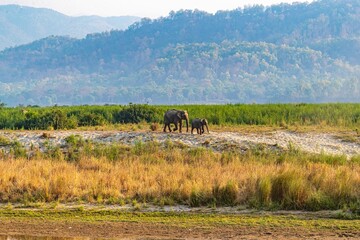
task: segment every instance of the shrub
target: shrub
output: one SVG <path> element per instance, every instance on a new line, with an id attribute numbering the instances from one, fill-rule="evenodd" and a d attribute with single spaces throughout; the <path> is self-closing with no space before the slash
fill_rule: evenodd
<path id="1" fill-rule="evenodd" d="M 67 157 L 65 159 L 69 161 L 78 161 L 83 153 L 85 152 L 81 150 L 84 148 L 84 147 L 86 143 L 82 137 L 78 135 L 71 135 L 67 137 L 66 136 L 65 140 L 67 144 L 67 153 L 65 157 Z"/>
<path id="2" fill-rule="evenodd" d="M 79 116 L 79 126 L 96 126 L 103 125 L 107 122 L 106 121 L 103 115 L 92 113 L 84 113 Z"/>
<path id="3" fill-rule="evenodd" d="M 136 104 L 132 104 L 119 111 L 115 116 L 115 120 L 116 122 L 125 123 L 139 123 L 143 121 L 148 122 L 153 122 L 157 120 L 157 113 L 159 113 L 159 110 L 152 106 L 146 105 Z"/>
<path id="4" fill-rule="evenodd" d="M 305 209 L 313 211 L 317 211 L 327 209 L 331 210 L 332 209 L 336 209 L 337 207 L 337 205 L 331 197 L 327 195 L 320 191 L 318 191 L 314 193 L 306 200 L 304 207 Z"/>
<path id="5" fill-rule="evenodd" d="M 41 135 L 41 138 L 47 139 L 51 138 L 51 134 L 47 132 L 43 132 Z"/>
<path id="6" fill-rule="evenodd" d="M 10 151 L 10 153 L 12 153 L 15 158 L 27 158 L 27 153 L 26 149 L 22 146 L 20 142 L 16 141 L 15 140 L 12 144 Z"/>
<path id="7" fill-rule="evenodd" d="M 154 124 L 153 122 L 150 126 L 150 130 L 153 131 L 157 131 L 159 128 L 159 124 L 154 122 Z"/>
<path id="8" fill-rule="evenodd" d="M 355 201 L 357 202 L 350 202 L 348 207 L 349 211 L 359 217 L 360 217 L 360 200 Z"/>
<path id="9" fill-rule="evenodd" d="M 133 148 L 133 152 L 137 155 L 139 156 L 141 155 L 157 153 L 159 150 L 160 145 L 158 142 L 154 141 L 148 142 L 144 142 L 140 140 L 136 140 L 138 141 L 135 141 L 135 144 Z"/>
<path id="10" fill-rule="evenodd" d="M 263 206 L 269 206 L 271 203 L 272 184 L 271 180 L 269 177 L 265 177 L 265 178 L 258 180 L 257 189 L 257 196 L 259 203 Z"/>
<path id="11" fill-rule="evenodd" d="M 222 187 L 216 184 L 213 188 L 212 192 L 217 204 L 221 205 L 232 206 L 236 204 L 237 200 L 238 192 L 238 188 L 237 184 L 233 181 L 228 181 L 226 185 Z"/>
<path id="12" fill-rule="evenodd" d="M 198 189 L 193 189 L 190 195 L 188 203 L 190 207 L 198 207 L 202 206 L 207 205 L 208 201 L 209 203 L 209 198 L 204 191 L 196 190 Z"/>
<path id="13" fill-rule="evenodd" d="M 0 135 L 0 146 L 4 146 L 12 144 L 11 143 L 11 141 L 6 137 Z"/>
<path id="14" fill-rule="evenodd" d="M 73 135 L 73 134 L 65 138 L 65 142 L 70 146 L 68 147 L 72 147 L 77 148 L 83 146 L 84 142 L 83 138 L 79 135 Z"/>
<path id="15" fill-rule="evenodd" d="M 302 209 L 310 194 L 309 189 L 310 189 L 306 181 L 299 172 L 293 171 L 285 171 L 280 173 L 273 178 L 272 181 L 271 196 L 271 200 L 277 203 L 286 209 Z"/>

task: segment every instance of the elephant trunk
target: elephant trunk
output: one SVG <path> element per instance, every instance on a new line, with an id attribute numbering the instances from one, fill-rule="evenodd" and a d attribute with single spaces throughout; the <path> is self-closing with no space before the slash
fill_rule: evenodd
<path id="1" fill-rule="evenodd" d="M 205 125 L 208 133 L 209 133 L 208 124 L 206 123 Z"/>

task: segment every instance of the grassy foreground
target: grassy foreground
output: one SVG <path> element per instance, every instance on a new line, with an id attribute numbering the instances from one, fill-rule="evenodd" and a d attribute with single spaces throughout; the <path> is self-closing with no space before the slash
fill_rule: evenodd
<path id="1" fill-rule="evenodd" d="M 215 208 L 219 206 L 246 206 L 252 208 L 271 210 L 281 209 L 290 210 L 334 210 L 341 209 L 350 214 L 352 218 L 357 218 L 360 213 L 360 160 L 357 156 L 349 160 L 342 156 L 313 155 L 303 153 L 294 148 L 287 152 L 275 151 L 268 151 L 260 145 L 244 153 L 234 151 L 216 152 L 202 148 L 188 148 L 169 141 L 163 146 L 156 142 L 139 142 L 132 147 L 114 144 L 109 146 L 87 142 L 73 136 L 68 139 L 68 150 L 65 154 L 58 148 L 51 148 L 45 153 L 37 152 L 30 159 L 23 156 L 23 150 L 15 144 L 10 154 L 1 154 L 0 169 L 0 201 L 8 204 L 21 203 L 69 203 L 76 202 L 123 205 L 127 203 L 136 206 L 145 203 L 149 203 L 161 206 L 183 204 L 193 207 L 204 206 Z"/>
<path id="2" fill-rule="evenodd" d="M 323 229 L 360 231 L 360 220 L 354 220 L 350 221 L 332 218 L 310 217 L 303 214 L 300 215 L 292 214 L 285 215 L 264 213 L 240 214 L 227 214 L 195 213 L 159 212 L 148 212 L 113 210 L 86 210 L 77 208 L 75 209 L 60 210 L 52 209 L 30 209 L 26 210 L 22 209 L 0 209 L 0 220 L 4 221 L 10 219 L 10 220 L 25 221 L 29 220 L 34 221 L 38 220 L 55 221 L 87 222 L 91 223 L 100 222 L 125 222 L 148 223 L 156 223 L 181 227 L 192 227 L 196 226 L 209 227 L 218 225 L 225 226 L 261 227 L 290 228 L 298 227 L 308 229 L 319 230 Z"/>

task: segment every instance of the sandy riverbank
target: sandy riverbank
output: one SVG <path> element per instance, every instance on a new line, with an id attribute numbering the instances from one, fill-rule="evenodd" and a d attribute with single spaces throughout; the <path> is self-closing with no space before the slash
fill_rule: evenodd
<path id="1" fill-rule="evenodd" d="M 146 142 L 149 141 L 156 141 L 163 143 L 170 140 L 176 144 L 180 144 L 192 147 L 205 147 L 213 149 L 216 151 L 221 151 L 230 147 L 235 149 L 246 150 L 258 144 L 273 148 L 287 149 L 291 147 L 310 153 L 321 153 L 333 155 L 345 155 L 349 158 L 360 153 L 360 146 L 359 141 L 346 141 L 333 133 L 299 133 L 287 131 L 276 131 L 257 133 L 219 132 L 211 132 L 207 134 L 200 135 L 187 133 L 137 132 L 113 131 L 76 131 L 70 130 L 68 131 L 53 131 L 44 133 L 40 131 L 1 131 L 0 136 L 4 137 L 12 141 L 18 141 L 23 146 L 28 149 L 32 149 L 36 148 L 41 150 L 50 145 L 55 146 L 61 146 L 65 145 L 65 138 L 71 135 L 78 135 L 85 139 L 106 144 L 117 143 L 132 145 L 140 141 Z M 9 146 L 3 145 L 0 148 L 6 150 Z"/>

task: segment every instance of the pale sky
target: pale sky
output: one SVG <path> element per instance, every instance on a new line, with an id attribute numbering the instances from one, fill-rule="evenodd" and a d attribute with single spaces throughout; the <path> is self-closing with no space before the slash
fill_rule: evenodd
<path id="1" fill-rule="evenodd" d="M 194 9 L 203 10 L 207 12 L 214 13 L 219 10 L 232 10 L 241 7 L 257 4 L 261 4 L 267 6 L 284 2 L 288 3 L 299 2 L 311 2 L 311 0 L 231 0 L 0 0 L 0 5 L 7 4 L 16 4 L 26 6 L 50 8 L 70 16 L 90 15 L 109 16 L 120 16 L 129 15 L 142 17 L 157 18 L 161 16 L 167 16 L 169 12 L 173 10 L 176 11 L 182 9 Z"/>

